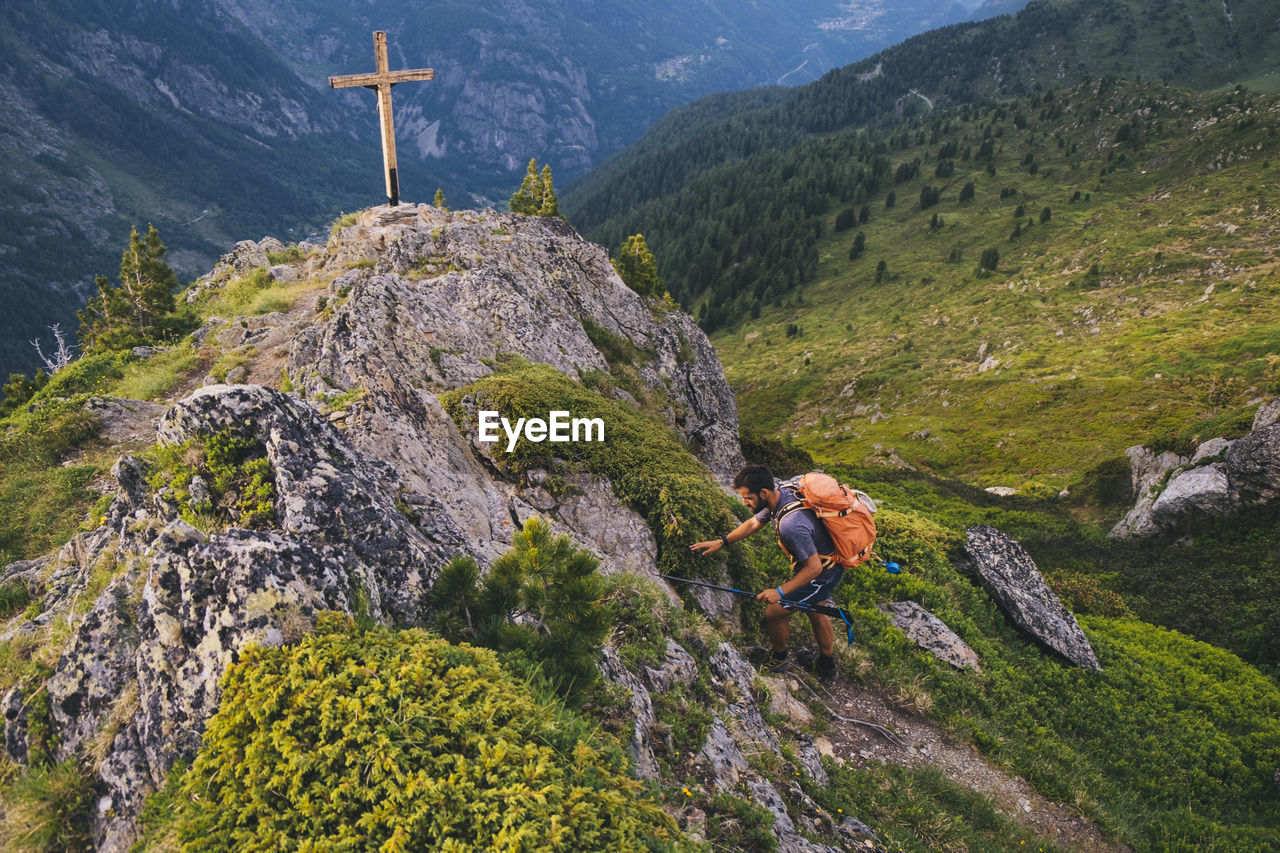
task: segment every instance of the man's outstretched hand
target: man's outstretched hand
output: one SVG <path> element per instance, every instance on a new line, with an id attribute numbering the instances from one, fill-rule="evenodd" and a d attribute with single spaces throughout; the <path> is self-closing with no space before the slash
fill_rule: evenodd
<path id="1" fill-rule="evenodd" d="M 690 549 L 704 555 L 712 554 L 718 551 L 722 548 L 722 542 L 718 539 L 713 540 L 698 542 L 691 545 Z"/>

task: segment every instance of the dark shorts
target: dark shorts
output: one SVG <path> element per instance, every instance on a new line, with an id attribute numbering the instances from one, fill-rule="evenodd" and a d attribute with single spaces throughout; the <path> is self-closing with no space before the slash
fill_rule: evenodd
<path id="1" fill-rule="evenodd" d="M 837 587 L 843 576 L 843 570 L 841 569 L 829 574 L 824 571 L 824 576 L 820 576 L 813 581 L 785 595 L 780 602 L 782 606 L 795 609 L 795 605 L 817 605 L 825 603 Z"/>

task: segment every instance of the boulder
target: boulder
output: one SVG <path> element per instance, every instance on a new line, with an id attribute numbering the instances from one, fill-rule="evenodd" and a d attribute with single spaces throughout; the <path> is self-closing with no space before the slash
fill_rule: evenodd
<path id="1" fill-rule="evenodd" d="M 978 580 L 1010 620 L 1045 646 L 1075 665 L 1091 670 L 1100 670 L 1101 666 L 1094 651 L 1075 618 L 1048 586 L 1032 560 L 1020 544 L 992 526 L 980 525 L 968 528 L 960 569 Z"/>
<path id="2" fill-rule="evenodd" d="M 976 652 L 935 615 L 913 601 L 897 601 L 888 604 L 882 608 L 890 614 L 890 622 L 920 647 L 942 660 L 957 668 L 969 668 L 981 673 L 979 659 Z"/>
<path id="3" fill-rule="evenodd" d="M 1226 471 L 1233 489 L 1240 500 L 1247 503 L 1268 503 L 1280 495 L 1280 422 L 1254 431 L 1233 443 L 1227 452 L 1225 461 Z"/>
<path id="4" fill-rule="evenodd" d="M 1133 494 L 1137 496 L 1135 506 L 1108 534 L 1109 538 L 1137 538 L 1153 536 L 1159 532 L 1160 528 L 1152 517 L 1152 508 L 1158 496 L 1156 488 L 1172 470 L 1187 464 L 1189 460 L 1170 451 L 1157 455 L 1143 445 L 1127 448 L 1126 453 L 1130 460 L 1132 475 Z"/>
<path id="5" fill-rule="evenodd" d="M 1217 517 L 1227 515 L 1235 509 L 1236 505 L 1224 463 L 1215 463 L 1178 472 L 1174 475 L 1152 505 L 1150 512 L 1152 520 L 1157 527 L 1168 530 L 1184 524 L 1190 516 Z"/>
<path id="6" fill-rule="evenodd" d="M 1274 424 L 1280 421 L 1280 398 L 1274 398 L 1262 403 L 1256 413 L 1251 429 L 1255 431 Z"/>

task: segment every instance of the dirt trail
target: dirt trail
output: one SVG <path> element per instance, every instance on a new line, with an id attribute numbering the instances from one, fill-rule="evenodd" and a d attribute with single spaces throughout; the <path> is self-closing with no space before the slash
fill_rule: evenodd
<path id="1" fill-rule="evenodd" d="M 993 799 L 1002 813 L 1022 823 L 1039 836 L 1063 848 L 1075 851 L 1131 851 L 1127 846 L 1107 840 L 1093 823 L 1069 805 L 1052 802 L 1035 791 L 1025 780 L 990 764 L 972 745 L 953 742 L 934 721 L 895 707 L 873 690 L 841 678 L 828 688 L 830 696 L 820 695 L 831 710 L 841 716 L 875 723 L 896 732 L 904 746 L 899 746 L 870 728 L 833 719 L 828 736 L 837 757 L 860 766 L 874 760 L 911 767 L 936 767 L 954 781 Z"/>

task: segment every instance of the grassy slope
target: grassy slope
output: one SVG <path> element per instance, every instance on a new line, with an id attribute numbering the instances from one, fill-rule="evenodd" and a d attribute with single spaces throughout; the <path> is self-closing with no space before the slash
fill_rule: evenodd
<path id="1" fill-rule="evenodd" d="M 983 519 L 1035 542 L 1041 551 L 1079 535 L 1080 530 L 1054 506 L 1023 499 L 1001 503 L 970 487 L 882 470 L 856 473 L 887 505 L 881 515 L 883 553 L 908 567 L 901 577 L 860 571 L 842 589 L 843 600 L 858 613 L 858 646 L 843 655 L 848 676 L 867 678 L 889 692 L 911 692 L 960 738 L 974 741 L 995 760 L 1026 776 L 1045 794 L 1074 803 L 1115 835 L 1141 849 L 1261 849 L 1276 845 L 1280 820 L 1267 781 L 1280 756 L 1280 690 L 1235 656 L 1136 621 L 1095 614 L 1083 622 L 1107 668 L 1094 677 L 1050 659 L 1005 622 L 989 599 L 956 574 L 947 557 L 965 525 Z M 902 849 L 1024 849 L 1022 830 L 997 820 L 990 805 L 915 772 L 902 779 L 889 770 L 860 771 L 851 764 L 833 770 L 833 786 L 812 794 L 828 809 L 869 817 Z M 88 394 L 130 389 L 163 399 L 186 377 L 199 376 L 226 355 L 181 346 L 145 362 L 106 356 L 84 361 L 57 377 L 40 398 L 53 414 L 70 412 L 54 396 L 76 403 Z M 879 601 L 912 597 L 942 615 L 982 656 L 985 673 L 981 678 L 953 671 L 905 643 L 873 606 Z M 609 382 L 626 383 L 626 365 L 584 389 L 539 369 L 513 364 L 506 375 L 486 380 L 486 388 L 501 390 L 503 378 L 518 380 L 511 390 L 545 410 L 548 396 L 608 408 L 616 405 L 605 395 Z M 29 470 L 51 472 L 68 453 L 92 444 L 91 431 L 73 432 L 50 420 L 40 425 L 21 415 L 8 424 L 34 448 L 39 437 L 62 436 L 67 440 L 27 459 Z M 217 293 L 199 307 L 202 315 L 250 313 L 300 287 L 256 286 L 252 276 Z M 671 798 L 712 796 L 679 751 L 667 761 L 663 787 Z M 705 481 L 677 475 L 666 470 L 671 506 L 687 504 L 706 516 Z M 734 555 L 744 565 L 772 575 L 785 571 L 771 542 Z M 665 527 L 656 533 L 674 554 L 683 550 L 680 539 L 705 537 L 702 523 Z M 673 729 L 707 711 L 680 702 L 662 720 Z M 13 667 L 31 666 L 33 650 L 0 645 L 0 659 L 14 659 Z M 619 459 L 638 451 L 620 435 Z M 756 641 L 754 622 L 736 641 Z"/>
<path id="2" fill-rule="evenodd" d="M 821 241 L 819 276 L 797 298 L 713 339 L 739 396 L 744 424 L 758 431 L 784 433 L 815 454 L 856 461 L 891 448 L 910 462 L 985 485 L 1064 487 L 1079 472 L 1161 432 L 1222 414 L 1275 390 L 1275 354 L 1280 353 L 1280 324 L 1274 318 L 1280 287 L 1274 253 L 1280 216 L 1269 200 L 1280 153 L 1273 126 L 1280 103 L 1252 99 L 1248 118 L 1229 96 L 1205 101 L 1165 89 L 1149 92 L 1130 84 L 1103 96 L 1072 92 L 1070 106 L 1058 120 L 1041 120 L 1027 103 L 968 122 L 952 118 L 950 131 L 891 155 L 895 163 L 921 158 L 920 177 L 892 188 L 899 203 L 886 210 L 884 190 L 870 200 L 871 221 Z M 981 127 L 990 122 L 997 137 L 994 178 L 978 162 L 955 160 L 956 172 L 945 181 L 934 177 L 935 153 L 946 139 L 977 149 Z M 1144 110 L 1145 144 L 1116 143 L 1120 127 Z M 941 203 L 922 212 L 918 202 L 924 184 L 943 188 Z M 998 270 L 979 274 L 978 257 L 989 246 L 1001 253 Z M 867 253 L 852 263 L 846 255 L 856 229 L 866 232 Z M 969 180 L 976 184 L 975 201 L 958 203 L 959 189 Z M 887 263 L 888 278 L 874 283 L 879 260 Z M 1023 131 L 1013 125 L 1015 110 L 1029 119 Z M 1024 159 L 1033 151 L 1036 173 Z M 802 331 L 788 339 L 789 323 Z M 930 228 L 935 212 L 944 225 Z M 987 357 L 999 364 L 982 371 Z"/>

